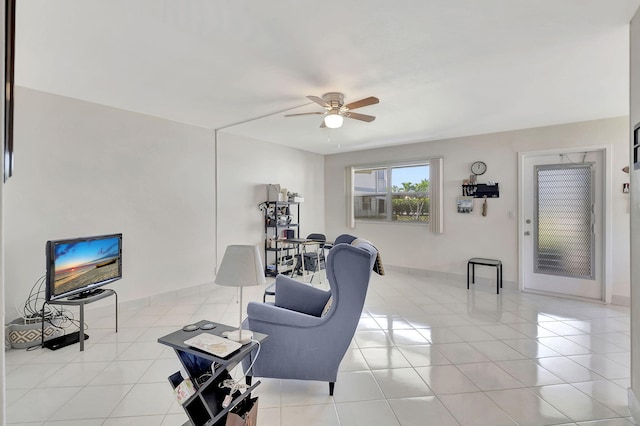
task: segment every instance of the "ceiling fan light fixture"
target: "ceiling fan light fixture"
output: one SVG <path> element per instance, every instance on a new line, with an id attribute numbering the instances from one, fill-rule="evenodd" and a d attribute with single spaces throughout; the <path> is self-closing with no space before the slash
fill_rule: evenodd
<path id="1" fill-rule="evenodd" d="M 306 98 L 324 108 L 324 112 L 309 112 L 284 115 L 287 117 L 309 115 L 325 115 L 319 128 L 328 128 L 335 129 L 341 127 L 345 117 L 351 119 L 367 122 L 375 121 L 376 116 L 352 112 L 352 110 L 379 103 L 379 99 L 372 96 L 344 105 L 344 94 L 337 92 L 330 92 L 325 94 L 321 97 L 310 95 Z"/>
<path id="2" fill-rule="evenodd" d="M 339 112 L 331 111 L 324 119 L 324 120 L 326 127 L 331 128 L 338 128 L 342 126 L 343 122 L 343 116 L 338 113 Z"/>

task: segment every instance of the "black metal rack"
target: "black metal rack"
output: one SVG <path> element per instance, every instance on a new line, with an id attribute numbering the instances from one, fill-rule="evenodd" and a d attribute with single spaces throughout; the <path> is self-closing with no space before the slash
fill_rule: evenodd
<path id="1" fill-rule="evenodd" d="M 289 238 L 300 238 L 299 230 L 300 224 L 300 202 L 266 201 L 264 212 L 264 235 L 265 233 L 264 249 L 265 275 L 277 276 L 277 274 L 291 271 L 295 266 L 294 252 L 295 248 L 282 240 Z M 291 231 L 290 235 L 283 235 L 283 231 Z M 291 219 L 290 221 L 281 219 L 283 216 Z M 270 257 L 269 253 L 274 253 Z"/>

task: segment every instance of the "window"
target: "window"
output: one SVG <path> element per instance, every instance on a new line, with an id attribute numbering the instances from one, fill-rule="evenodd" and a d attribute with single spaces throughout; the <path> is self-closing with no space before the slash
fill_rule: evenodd
<path id="1" fill-rule="evenodd" d="M 416 164 L 401 164 L 378 167 L 354 167 L 353 172 L 353 210 L 355 219 L 415 223 L 429 223 L 430 196 L 429 191 L 429 161 L 424 161 Z"/>
<path id="2" fill-rule="evenodd" d="M 355 170 L 354 179 L 354 210 L 356 219 L 362 219 L 387 220 L 386 204 L 387 198 L 387 169 L 382 168 L 380 169 L 369 169 Z"/>

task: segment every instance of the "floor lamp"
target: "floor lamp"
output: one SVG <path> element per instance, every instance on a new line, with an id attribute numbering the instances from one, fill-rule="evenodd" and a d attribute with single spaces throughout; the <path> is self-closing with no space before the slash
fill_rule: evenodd
<path id="1" fill-rule="evenodd" d="M 238 287 L 239 299 L 239 329 L 225 334 L 230 339 L 245 344 L 251 341 L 253 336 L 251 331 L 247 330 L 242 330 L 242 313 L 243 309 L 242 294 L 242 287 L 247 286 L 254 286 L 266 283 L 265 277 L 259 250 L 258 245 L 231 245 L 227 247 L 219 269 L 215 279 L 215 283 L 223 286 Z"/>

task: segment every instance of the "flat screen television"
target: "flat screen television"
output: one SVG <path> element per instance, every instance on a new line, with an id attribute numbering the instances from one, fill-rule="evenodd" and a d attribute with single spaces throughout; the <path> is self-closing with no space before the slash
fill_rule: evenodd
<path id="1" fill-rule="evenodd" d="M 80 298 L 87 297 L 101 291 L 97 288 L 122 278 L 122 234 L 106 235 L 47 241 L 46 246 L 46 300 L 50 301 L 63 298 Z"/>

